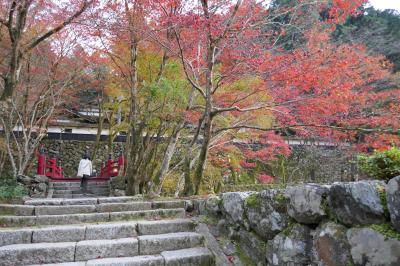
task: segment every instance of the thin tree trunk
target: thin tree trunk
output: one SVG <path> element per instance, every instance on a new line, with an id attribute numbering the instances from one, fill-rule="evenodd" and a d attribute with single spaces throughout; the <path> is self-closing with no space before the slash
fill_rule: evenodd
<path id="1" fill-rule="evenodd" d="M 97 156 L 97 152 L 99 148 L 100 144 L 102 131 L 104 122 L 104 116 L 102 115 L 103 111 L 102 106 L 101 108 L 101 104 L 99 101 L 99 121 L 96 135 L 96 139 L 94 145 L 91 158 L 94 163 L 95 161 Z"/>

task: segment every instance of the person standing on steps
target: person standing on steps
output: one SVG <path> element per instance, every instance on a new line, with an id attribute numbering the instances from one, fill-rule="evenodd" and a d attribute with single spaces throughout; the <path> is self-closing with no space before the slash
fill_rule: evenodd
<path id="1" fill-rule="evenodd" d="M 77 176 L 80 177 L 81 177 L 81 187 L 83 191 L 84 192 L 88 191 L 87 190 L 85 181 L 92 175 L 92 163 L 89 157 L 86 153 L 80 161 L 78 169 L 78 173 Z"/>

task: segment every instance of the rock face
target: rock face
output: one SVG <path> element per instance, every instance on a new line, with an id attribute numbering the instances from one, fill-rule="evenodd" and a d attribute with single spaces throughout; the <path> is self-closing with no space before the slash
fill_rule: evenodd
<path id="1" fill-rule="evenodd" d="M 250 227 L 252 229 L 262 238 L 266 240 L 270 240 L 287 226 L 289 218 L 287 214 L 286 207 L 286 199 L 284 196 L 284 190 L 266 190 L 256 194 L 254 194 L 247 198 L 245 202 L 245 208 Z"/>
<path id="2" fill-rule="evenodd" d="M 236 239 L 239 244 L 241 248 L 253 261 L 257 263 L 257 265 L 267 265 L 265 256 L 267 248 L 266 242 L 262 241 L 258 236 L 252 233 L 242 229 L 232 237 Z"/>
<path id="3" fill-rule="evenodd" d="M 323 201 L 327 194 L 329 190 L 328 186 L 310 185 L 306 185 L 302 186 L 290 187 L 286 189 L 286 194 L 289 199 L 287 207 L 289 215 L 297 221 L 301 223 L 308 224 L 316 224 L 320 222 L 323 218 L 327 216 L 323 207 Z"/>
<path id="4" fill-rule="evenodd" d="M 336 183 L 332 185 L 329 195 L 329 205 L 332 210 L 332 213 L 337 216 L 338 220 L 344 224 L 351 226 L 352 225 L 366 225 L 380 223 L 384 222 L 384 211 L 378 191 L 378 186 L 384 185 L 384 182 L 360 181 L 362 182 L 346 183 Z"/>
<path id="5" fill-rule="evenodd" d="M 384 266 L 395 266 L 400 265 L 400 241 L 395 239 L 387 239 L 379 233 L 369 228 L 354 228 L 348 230 L 347 235 L 348 240 L 351 246 L 351 254 L 355 265 Z"/>
<path id="6" fill-rule="evenodd" d="M 389 181 L 386 192 L 387 202 L 388 207 L 390 215 L 391 222 L 393 226 L 396 230 L 400 232 L 400 176 L 397 176 Z"/>
<path id="7" fill-rule="evenodd" d="M 328 266 L 337 266 L 348 265 L 351 260 L 350 247 L 346 235 L 347 228 L 341 225 L 332 222 L 328 222 L 319 226 L 314 234 L 314 238 L 313 243 L 315 254 L 315 261 L 318 261 L 320 264 Z"/>
<path id="8" fill-rule="evenodd" d="M 303 265 L 309 265 L 311 262 L 312 238 L 310 228 L 304 225 L 296 224 L 287 234 L 283 233 L 278 234 L 273 240 L 268 241 L 267 250 L 267 258 L 269 265 L 274 265 L 278 266 L 283 265 L 294 265 L 298 266 Z"/>
<path id="9" fill-rule="evenodd" d="M 244 205 L 245 199 L 255 192 L 229 192 L 231 193 L 226 193 L 222 194 L 221 198 L 222 200 L 222 210 L 234 223 L 238 223 L 243 224 L 245 219 L 245 214 Z"/>
<path id="10" fill-rule="evenodd" d="M 17 177 L 17 181 L 23 184 L 29 193 L 29 196 L 33 198 L 43 198 L 47 196 L 48 189 L 48 185 L 49 181 L 47 176 L 36 175 L 32 177 L 21 175 Z"/>
<path id="11" fill-rule="evenodd" d="M 206 200 L 205 204 L 205 208 L 207 212 L 208 213 L 212 215 L 213 215 L 217 216 L 221 214 L 220 208 L 221 198 L 217 196 L 211 196 Z"/>

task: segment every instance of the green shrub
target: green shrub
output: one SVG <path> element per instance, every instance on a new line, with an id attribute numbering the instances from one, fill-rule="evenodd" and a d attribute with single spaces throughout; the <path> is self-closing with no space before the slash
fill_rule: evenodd
<path id="1" fill-rule="evenodd" d="M 392 147 L 391 149 L 382 152 L 380 151 L 376 151 L 370 156 L 366 155 L 362 155 L 358 157 L 360 164 L 361 168 L 370 176 L 374 178 L 378 178 L 388 180 L 400 174 L 400 149 L 396 147 Z"/>
<path id="2" fill-rule="evenodd" d="M 27 191 L 24 186 L 12 179 L 6 179 L 4 180 L 0 180 L 0 201 L 6 201 L 18 198 L 22 198 L 24 196 L 28 194 Z"/>

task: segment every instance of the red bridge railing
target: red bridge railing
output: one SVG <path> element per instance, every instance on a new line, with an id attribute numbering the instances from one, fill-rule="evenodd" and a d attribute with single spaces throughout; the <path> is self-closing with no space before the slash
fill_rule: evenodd
<path id="1" fill-rule="evenodd" d="M 57 165 L 58 159 L 56 158 L 47 159 L 46 153 L 41 148 L 38 156 L 37 173 L 39 175 L 44 175 L 50 178 L 55 179 L 65 179 L 67 180 L 71 178 L 63 177 L 63 170 L 61 166 Z M 110 155 L 108 160 L 104 163 L 102 169 L 101 167 L 100 175 L 92 178 L 93 179 L 99 178 L 104 179 L 117 176 L 122 173 L 125 161 L 125 157 L 121 154 L 117 160 L 112 160 L 111 155 Z"/>

